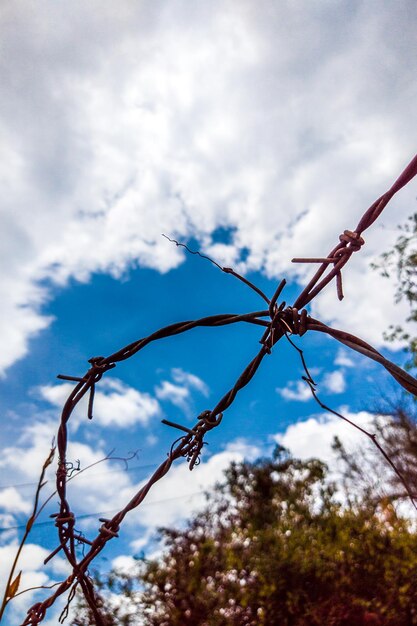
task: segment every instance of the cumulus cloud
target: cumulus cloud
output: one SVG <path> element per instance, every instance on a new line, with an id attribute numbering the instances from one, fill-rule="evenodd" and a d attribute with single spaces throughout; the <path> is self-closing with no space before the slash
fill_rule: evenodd
<path id="1" fill-rule="evenodd" d="M 0 75 L 3 91 L 0 123 L 3 211 L 1 257 L 6 270 L 0 279 L 0 326 L 3 330 L 0 367 L 4 369 L 27 353 L 29 339 L 52 321 L 41 310 L 54 285 L 65 285 L 70 278 L 84 282 L 97 271 L 119 276 L 134 264 L 165 272 L 180 265 L 184 254 L 159 236 L 162 231 L 185 240 L 192 235 L 224 262 L 243 270 L 261 270 L 273 278 L 285 272 L 304 282 L 308 268 L 291 266 L 289 260 L 296 255 L 321 255 L 331 249 L 341 230 L 353 227 L 364 208 L 386 189 L 416 149 L 409 129 L 415 119 L 416 88 L 414 50 L 415 22 L 408 3 L 382 6 L 375 1 L 360 4 L 284 3 L 238 1 L 193 5 L 180 0 L 165 4 L 144 1 L 138 5 L 125 0 L 104 9 L 99 2 L 58 4 L 46 0 L 41 16 L 36 7 L 7 3 L 1 17 L 3 54 Z M 322 319 L 362 333 L 365 339 L 380 343 L 382 330 L 401 313 L 394 308 L 391 288 L 368 269 L 370 257 L 394 241 L 394 226 L 410 213 L 416 187 L 409 186 L 382 217 L 386 230 L 373 227 L 353 269 L 345 271 L 347 297 L 340 307 L 330 288 L 313 308 Z M 227 245 L 214 241 L 213 234 L 218 226 L 232 228 L 233 236 Z"/>
<path id="2" fill-rule="evenodd" d="M 94 419 L 96 424 L 106 427 L 128 428 L 135 424 L 146 425 L 152 417 L 157 416 L 160 412 L 159 402 L 149 394 L 135 389 L 127 385 L 120 380 L 107 378 L 101 381 L 94 398 Z M 61 408 L 72 390 L 74 385 L 67 383 L 56 385 L 47 385 L 39 388 L 40 396 L 53 405 Z M 74 418 L 71 423 L 76 427 L 86 415 L 88 398 L 84 397 L 77 406 L 74 412 Z"/>
<path id="3" fill-rule="evenodd" d="M 190 388 L 194 388 L 205 396 L 207 397 L 209 394 L 209 389 L 206 383 L 200 378 L 194 374 L 185 371 L 180 368 L 173 368 L 172 373 L 173 380 L 177 383 L 186 385 Z"/>
<path id="4" fill-rule="evenodd" d="M 339 438 L 349 450 L 367 443 L 367 437 L 351 425 L 333 415 L 324 414 L 298 422 L 289 426 L 284 433 L 277 434 L 272 438 L 278 443 L 289 449 L 295 457 L 305 459 L 316 457 L 323 460 L 333 467 L 335 466 L 336 455 L 332 449 L 332 443 L 335 437 Z M 373 416 L 365 411 L 357 413 L 351 413 L 345 406 L 338 410 L 346 417 L 361 427 L 366 429 L 371 423 Z"/>
<path id="5" fill-rule="evenodd" d="M 29 513 L 30 509 L 30 503 L 24 500 L 15 487 L 10 487 L 5 489 L 0 490 L 0 508 L 7 512 L 16 513 Z"/>
<path id="6" fill-rule="evenodd" d="M 189 408 L 188 400 L 191 393 L 187 387 L 181 386 L 165 380 L 160 385 L 156 387 L 155 392 L 158 399 L 168 401 L 177 406 L 182 410 L 188 414 Z"/>
<path id="7" fill-rule="evenodd" d="M 124 574 L 128 575 L 132 573 L 136 570 L 137 566 L 137 562 L 132 556 L 124 555 L 120 555 L 114 559 L 113 559 L 112 563 L 112 567 L 116 569 L 120 572 Z"/>
<path id="8" fill-rule="evenodd" d="M 43 464 L 49 454 L 53 440 L 55 439 L 57 427 L 56 423 L 49 421 L 37 421 L 25 425 L 18 439 L 14 445 L 8 446 L 2 449 L 2 454 L 0 460 L 0 467 L 5 477 L 8 473 L 13 477 L 13 482 L 17 483 L 29 479 L 33 482 L 33 476 L 40 472 Z M 52 465 L 47 469 L 47 477 L 52 476 Z M 21 462 L 24 457 L 24 463 Z"/>
<path id="9" fill-rule="evenodd" d="M 16 522 L 14 517 L 11 514 L 7 513 L 3 513 L 1 514 L 0 515 L 0 526 L 3 530 L 6 528 L 10 528 L 15 525 Z"/>
<path id="10" fill-rule="evenodd" d="M 16 527 L 17 523 L 15 517 L 9 513 L 0 513 L 0 544 L 6 544 L 11 543 L 15 541 L 17 537 L 17 531 Z"/>
<path id="11" fill-rule="evenodd" d="M 209 389 L 205 382 L 195 375 L 180 368 L 172 368 L 171 375 L 174 382 L 163 380 L 155 389 L 155 394 L 159 400 L 169 402 L 175 405 L 185 413 L 190 414 L 192 410 L 192 397 L 191 393 L 194 389 L 206 397 L 209 395 Z"/>
<path id="12" fill-rule="evenodd" d="M 337 353 L 334 363 L 336 365 L 343 367 L 349 367 L 349 368 L 354 366 L 354 362 L 346 349 L 340 348 Z"/>
<path id="13" fill-rule="evenodd" d="M 283 388 L 277 388 L 276 390 L 284 399 L 305 402 L 313 399 L 309 385 L 304 381 L 291 381 Z"/>
<path id="14" fill-rule="evenodd" d="M 287 385 L 283 388 L 276 388 L 277 393 L 286 400 L 304 402 L 314 399 L 309 386 L 303 379 L 298 381 L 289 381 Z M 315 379 L 318 383 L 318 391 L 323 391 L 327 393 L 334 394 L 344 393 L 346 386 L 346 382 L 344 372 L 341 370 L 335 370 L 324 375 L 321 380 L 318 380 L 316 374 L 318 375 L 319 371 L 314 373 Z M 314 374 L 312 370 L 310 374 Z"/>
<path id="15" fill-rule="evenodd" d="M 322 383 L 323 387 L 328 393 L 337 394 L 342 393 L 346 388 L 346 383 L 343 371 L 339 370 L 334 371 L 326 374 L 323 378 Z"/>

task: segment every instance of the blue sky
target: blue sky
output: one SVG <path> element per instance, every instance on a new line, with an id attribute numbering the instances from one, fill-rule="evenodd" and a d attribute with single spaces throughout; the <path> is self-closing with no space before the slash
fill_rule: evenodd
<path id="1" fill-rule="evenodd" d="M 4 1 L 0 15 L 3 49 L 0 68 L 2 95 L 0 110 L 2 208 L 0 312 L 2 338 L 0 393 L 1 422 L 0 559 L 3 578 L 34 496 L 33 486 L 58 424 L 59 411 L 71 386 L 56 379 L 57 374 L 83 375 L 90 356 L 106 355 L 166 324 L 217 313 L 242 313 L 264 308 L 261 300 L 242 283 L 164 239 L 162 232 L 241 272 L 271 296 L 280 278 L 288 278 L 283 298 L 291 304 L 313 268 L 290 264 L 293 256 L 327 254 L 345 228 L 353 228 L 363 211 L 389 187 L 415 153 L 416 101 L 416 10 L 413 1 L 384 7 L 379 2 L 185 2 L 56 3 L 51 0 L 26 5 Z M 88 422 L 84 407 L 72 417 L 70 456 L 84 467 L 104 457 L 114 447 L 117 457 L 138 451 L 127 472 L 121 462 L 102 463 L 71 483 L 71 503 L 87 536 L 93 536 L 99 526 L 94 513 L 120 509 L 167 452 L 177 433 L 160 422 L 164 417 L 190 426 L 201 411 L 215 406 L 259 348 L 260 329 L 242 324 L 231 327 L 200 329 L 156 343 L 106 375 L 97 390 L 95 418 Z M 354 431 L 323 413 L 308 394 L 297 353 L 282 341 L 225 415 L 221 426 L 209 434 L 201 465 L 191 473 L 181 463 L 153 490 L 142 510 L 131 515 L 119 541 L 109 544 L 100 566 L 129 565 L 129 554 L 155 551 L 154 529 L 161 524 L 178 524 L 204 501 L 203 491 L 212 488 L 230 461 L 268 454 L 279 440 L 301 456 L 318 455 L 331 462 L 330 441 L 336 433 L 352 445 L 361 445 Z M 402 364 L 401 346 L 383 347 L 383 330 L 407 317 L 406 305 L 394 302 L 394 286 L 369 266 L 397 238 L 397 225 L 415 210 L 416 187 L 414 181 L 394 198 L 344 272 L 345 300 L 338 302 L 333 284 L 314 303 L 310 311 L 322 321 L 358 334 Z M 298 341 L 317 380 L 320 398 L 364 425 L 382 396 L 397 393 L 382 368 L 342 349 L 330 339 L 310 333 Z M 35 527 L 22 562 L 25 584 L 47 584 L 66 576 L 65 564 L 58 555 L 45 570 L 40 564 L 57 542 L 50 522 Z M 12 624 L 33 599 L 23 595 L 9 611 Z"/>

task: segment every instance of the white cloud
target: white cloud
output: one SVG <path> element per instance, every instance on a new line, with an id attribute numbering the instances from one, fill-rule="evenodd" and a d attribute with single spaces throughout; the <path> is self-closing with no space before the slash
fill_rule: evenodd
<path id="1" fill-rule="evenodd" d="M 112 560 L 112 568 L 118 569 L 118 572 L 128 575 L 134 573 L 137 569 L 137 562 L 132 556 L 128 555 L 120 555 Z"/>
<path id="2" fill-rule="evenodd" d="M 196 3 L 191 12 L 187 2 L 176 0 L 166 5 L 145 1 L 138 6 L 126 0 L 105 9 L 98 1 L 62 5 L 46 0 L 41 17 L 36 7 L 8 3 L 1 16 L 3 58 L 0 73 L 3 95 L 0 124 L 3 211 L 1 259 L 6 269 L 0 280 L 0 326 L 3 330 L 0 366 L 3 370 L 27 352 L 28 340 L 51 322 L 42 312 L 42 305 L 51 294 L 48 284 L 65 285 L 70 278 L 85 282 L 97 270 L 118 276 L 135 263 L 164 272 L 181 264 L 183 252 L 159 236 L 163 232 L 184 239 L 193 234 L 226 263 L 235 263 L 245 247 L 249 258 L 238 269 L 263 269 L 271 278 L 287 273 L 304 280 L 311 268 L 290 266 L 290 258 L 301 255 L 323 256 L 334 244 L 340 231 L 353 227 L 364 209 L 389 186 L 416 149 L 410 129 L 416 119 L 416 63 L 414 55 L 415 21 L 402 3 L 382 5 L 373 1 L 353 7 L 345 2 L 329 10 L 328 4 L 251 2 Z M 394 241 L 394 226 L 411 212 L 416 188 L 414 183 L 387 209 L 381 221 L 366 236 L 366 245 L 353 265 L 345 270 L 346 300 L 340 305 L 330 287 L 313 308 L 324 321 L 331 320 L 379 344 L 383 328 L 404 315 L 405 308 L 393 306 L 392 288 L 367 267 L 371 257 Z M 211 234 L 218 225 L 236 228 L 229 245 L 212 244 Z"/>
<path id="3" fill-rule="evenodd" d="M 192 412 L 191 391 L 196 390 L 206 397 L 209 395 L 209 389 L 205 382 L 195 375 L 185 371 L 180 368 L 173 368 L 171 371 L 172 378 L 175 382 L 164 380 L 155 388 L 155 393 L 158 399 L 163 401 L 167 401 L 179 407 L 185 413 L 188 415 Z"/>
<path id="4" fill-rule="evenodd" d="M 304 381 L 290 381 L 286 387 L 282 388 L 277 388 L 276 390 L 284 399 L 305 402 L 313 399 L 311 391 L 308 384 Z"/>
<path id="5" fill-rule="evenodd" d="M 290 450 L 295 457 L 305 459 L 315 457 L 320 458 L 334 467 L 336 456 L 331 446 L 336 435 L 349 450 L 369 442 L 368 438 L 354 427 L 333 415 L 324 414 L 290 425 L 285 432 L 274 436 L 274 440 Z M 374 416 L 364 411 L 355 414 L 348 411 L 347 407 L 342 407 L 339 412 L 362 428 L 368 428 Z"/>
<path id="6" fill-rule="evenodd" d="M 19 438 L 14 445 L 2 449 L 2 454 L 0 460 L 0 467 L 5 477 L 8 474 L 13 477 L 13 482 L 17 483 L 29 479 L 33 481 L 34 477 L 39 475 L 44 462 L 48 456 L 57 430 L 57 424 L 51 421 L 37 421 L 26 425 L 23 430 Z M 52 464 L 47 471 L 47 477 L 51 478 L 53 471 Z M 24 463 L 22 463 L 22 457 L 24 457 Z"/>
<path id="7" fill-rule="evenodd" d="M 339 348 L 335 359 L 334 364 L 343 367 L 354 367 L 354 362 L 350 356 L 349 355 L 348 351 L 342 348 Z"/>
<path id="8" fill-rule="evenodd" d="M 239 263 L 240 259 L 240 254 L 239 249 L 235 244 L 211 243 L 211 237 L 206 238 L 207 243 L 204 247 L 205 249 L 205 253 L 223 267 L 231 267 L 244 269 L 243 266 Z"/>
<path id="9" fill-rule="evenodd" d="M 305 402 L 314 399 L 307 381 L 302 380 L 297 381 L 289 381 L 287 385 L 283 388 L 276 388 L 277 393 L 286 400 Z M 318 382 L 318 392 L 322 390 L 332 394 L 342 393 L 346 388 L 346 384 L 344 372 L 341 370 L 336 370 L 332 372 L 326 373 L 321 380 L 317 380 L 316 374 L 318 375 L 319 371 L 313 372 L 312 370 L 310 373 L 315 375 L 316 382 Z"/>
<path id="10" fill-rule="evenodd" d="M 94 399 L 94 409 L 93 413 L 95 422 L 104 427 L 110 427 L 127 428 L 135 424 L 146 425 L 152 417 L 157 416 L 160 412 L 159 402 L 147 393 L 141 392 L 127 385 L 120 380 L 107 378 L 102 380 L 97 388 Z M 40 387 L 39 391 L 42 397 L 55 406 L 62 408 L 73 387 L 69 382 L 57 385 Z M 79 425 L 80 421 L 86 417 L 88 397 L 86 396 L 81 400 L 74 413 L 74 418 L 71 422 L 73 426 Z"/>
<path id="11" fill-rule="evenodd" d="M 0 513 L 0 544 L 7 544 L 12 542 L 16 540 L 17 536 L 17 532 L 16 527 L 17 523 L 16 518 L 12 515 L 8 513 Z M 11 530 L 5 530 L 9 528 Z"/>
<path id="12" fill-rule="evenodd" d="M 180 368 L 173 368 L 172 373 L 173 380 L 177 383 L 186 385 L 190 388 L 194 388 L 195 389 L 205 396 L 209 396 L 209 389 L 204 381 L 194 374 L 185 371 Z"/>
<path id="13" fill-rule="evenodd" d="M 46 328 L 53 320 L 52 316 L 39 315 L 36 310 L 40 304 L 37 301 L 35 310 L 28 304 L 28 300 L 25 293 L 20 301 L 14 292 L 8 299 L 4 299 L 0 307 L 0 325 L 4 330 L 7 326 L 7 337 L 5 334 L 5 349 L 0 356 L 0 376 L 4 376 L 4 370 L 10 365 L 21 358 L 26 355 L 28 349 L 27 344 L 28 339 Z"/>
<path id="14" fill-rule="evenodd" d="M 16 521 L 14 517 L 10 514 L 6 513 L 2 513 L 1 515 L 0 513 L 0 526 L 3 530 L 5 528 L 9 528 L 15 525 Z"/>
<path id="15" fill-rule="evenodd" d="M 346 384 L 345 377 L 343 371 L 339 370 L 335 370 L 335 371 L 328 373 L 323 377 L 322 384 L 324 389 L 328 392 L 334 394 L 343 393 L 346 388 Z"/>
<path id="16" fill-rule="evenodd" d="M 155 388 L 155 392 L 158 399 L 161 400 L 168 401 L 177 406 L 182 410 L 188 414 L 189 408 L 188 400 L 190 396 L 190 392 L 188 388 L 183 386 L 174 384 L 169 381 L 163 381 L 160 385 Z"/>
<path id="17" fill-rule="evenodd" d="M 16 513 L 29 513 L 30 509 L 30 503 L 24 500 L 19 493 L 14 487 L 10 487 L 5 489 L 0 490 L 0 508 L 7 512 Z"/>

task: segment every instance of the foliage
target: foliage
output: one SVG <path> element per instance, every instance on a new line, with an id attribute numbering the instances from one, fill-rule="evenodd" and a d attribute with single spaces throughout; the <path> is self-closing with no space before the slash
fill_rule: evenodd
<path id="1" fill-rule="evenodd" d="M 382 254 L 379 263 L 373 265 L 373 267 L 380 269 L 383 276 L 388 277 L 395 275 L 397 279 L 396 298 L 398 302 L 405 299 L 410 307 L 410 314 L 406 321 L 417 322 L 417 283 L 416 279 L 417 259 L 417 213 L 413 213 L 408 219 L 405 225 L 399 227 L 401 232 L 392 250 Z M 407 348 L 410 355 L 410 366 L 417 367 L 417 337 L 409 334 L 401 325 L 390 326 L 390 330 L 386 335 L 387 340 L 402 340 L 407 342 Z"/>
<path id="2" fill-rule="evenodd" d="M 109 612 L 107 626 L 143 624 L 150 626 L 239 626 L 243 625 L 292 626 L 382 624 L 396 626 L 417 624 L 417 538 L 406 521 L 397 516 L 393 507 L 379 508 L 365 500 L 352 506 L 340 504 L 334 484 L 328 480 L 326 465 L 315 459 L 303 462 L 292 458 L 279 447 L 272 458 L 232 465 L 227 471 L 225 483 L 218 489 L 216 496 L 209 496 L 206 509 L 188 524 L 184 530 L 164 529 L 160 531 L 166 548 L 160 559 L 137 562 L 136 574 L 119 577 L 114 571 L 102 584 L 106 595 L 109 589 L 133 600 L 131 612 L 121 619 L 123 610 Z M 92 623 L 86 614 L 80 614 L 73 626 Z"/>

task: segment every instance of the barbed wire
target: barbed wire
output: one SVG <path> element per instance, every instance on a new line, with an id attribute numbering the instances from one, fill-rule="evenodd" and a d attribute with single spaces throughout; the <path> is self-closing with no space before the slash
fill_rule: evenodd
<path id="1" fill-rule="evenodd" d="M 59 511 L 52 515 L 58 532 L 58 545 L 47 558 L 46 563 L 59 553 L 63 553 L 73 571 L 44 601 L 35 603 L 29 610 L 22 626 L 38 625 L 56 600 L 68 591 L 68 599 L 60 618 L 61 623 L 68 614 L 69 606 L 79 585 L 92 612 L 97 626 L 104 626 L 93 584 L 88 572 L 89 566 L 111 540 L 118 537 L 120 528 L 126 515 L 141 504 L 153 486 L 166 474 L 177 459 L 185 457 L 191 470 L 198 464 L 207 433 L 220 425 L 224 413 L 234 401 L 239 391 L 251 381 L 265 356 L 270 355 L 277 342 L 284 336 L 295 335 L 301 336 L 308 331 L 325 333 L 348 347 L 381 364 L 398 383 L 410 393 L 417 395 L 417 382 L 412 376 L 390 361 L 369 344 L 352 334 L 331 327 L 311 317 L 305 307 L 335 278 L 338 298 L 343 299 L 342 270 L 354 252 L 358 252 L 365 243 L 362 234 L 379 216 L 391 198 L 417 174 L 417 154 L 389 190 L 374 202 L 361 218 L 355 230 L 346 230 L 340 235 L 338 243 L 325 258 L 294 258 L 293 263 L 319 263 L 320 267 L 298 297 L 292 307 L 278 301 L 286 283 L 283 279 L 270 299 L 255 285 L 232 269 L 223 267 L 205 255 L 191 250 L 187 246 L 167 237 L 177 245 L 210 261 L 224 272 L 231 274 L 255 291 L 267 303 L 268 309 L 242 314 L 221 314 L 174 323 L 160 329 L 148 336 L 133 342 L 107 357 L 97 356 L 89 360 L 90 367 L 83 377 L 61 375 L 57 378 L 76 383 L 64 405 L 57 437 L 58 461 L 56 488 L 59 499 Z M 182 432 L 181 436 L 174 441 L 165 459 L 129 502 L 111 518 L 99 518 L 101 525 L 95 538 L 91 540 L 76 531 L 76 518 L 68 500 L 66 487 L 69 475 L 67 456 L 68 433 L 67 424 L 75 407 L 84 396 L 88 396 L 87 417 L 93 419 L 95 389 L 104 374 L 116 367 L 117 363 L 132 357 L 152 342 L 177 335 L 199 327 L 213 328 L 242 322 L 264 328 L 260 348 L 229 391 L 220 399 L 213 409 L 202 411 L 192 429 L 164 419 L 165 424 Z M 371 439 L 403 482 L 414 505 L 413 495 L 392 461 L 373 435 L 347 420 Z M 316 394 L 314 382 L 310 375 L 301 352 L 307 381 L 315 399 L 323 408 L 344 419 L 345 417 L 321 403 Z M 80 544 L 84 544 L 85 554 L 78 558 L 76 549 Z"/>

